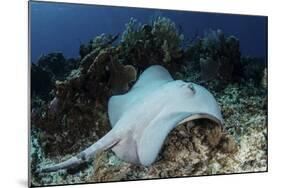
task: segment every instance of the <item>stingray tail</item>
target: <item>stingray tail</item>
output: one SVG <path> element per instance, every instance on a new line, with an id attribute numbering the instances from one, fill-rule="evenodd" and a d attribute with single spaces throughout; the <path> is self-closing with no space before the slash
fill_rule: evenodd
<path id="1" fill-rule="evenodd" d="M 38 171 L 42 173 L 53 172 L 64 169 L 69 169 L 74 168 L 84 163 L 89 161 L 97 152 L 102 150 L 106 150 L 112 147 L 119 141 L 112 133 L 112 131 L 111 131 L 108 133 L 94 144 L 84 150 L 75 156 L 74 156 L 67 160 L 57 164 L 50 166 L 45 166 Z"/>

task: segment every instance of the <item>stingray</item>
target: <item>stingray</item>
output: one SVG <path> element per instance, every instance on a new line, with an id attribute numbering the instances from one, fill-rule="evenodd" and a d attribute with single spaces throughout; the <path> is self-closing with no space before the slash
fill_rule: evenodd
<path id="1" fill-rule="evenodd" d="M 112 128 L 108 133 L 95 143 L 78 154 L 63 162 L 50 166 L 43 167 L 40 172 L 50 172 L 65 169 L 69 169 L 74 168 L 91 160 L 97 152 L 110 149 L 121 159 L 128 162 L 140 165 L 149 166 L 155 161 L 168 134 L 179 124 L 201 118 L 210 120 L 221 126 L 223 121 L 220 109 L 214 97 L 208 90 L 201 86 L 190 82 L 185 82 L 181 80 L 174 80 L 169 73 L 164 67 L 157 65 L 153 65 L 145 70 L 127 94 L 112 96 L 108 103 L 108 113 L 110 124 Z"/>

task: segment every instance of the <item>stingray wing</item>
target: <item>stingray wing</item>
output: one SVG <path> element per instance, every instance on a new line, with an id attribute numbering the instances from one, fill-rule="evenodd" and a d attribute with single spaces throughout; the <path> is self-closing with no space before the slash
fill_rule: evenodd
<path id="1" fill-rule="evenodd" d="M 149 165 L 154 162 L 162 146 L 165 139 L 171 130 L 178 124 L 195 119 L 204 118 L 210 119 L 222 125 L 222 119 L 219 107 L 216 101 L 210 92 L 206 89 L 198 85 L 191 83 L 187 83 L 179 80 L 174 81 L 166 69 L 160 66 L 153 66 L 144 71 L 144 72 L 133 87 L 127 94 L 111 97 L 109 104 L 109 117 L 112 127 L 125 113 L 129 113 L 133 111 L 132 107 L 142 107 L 144 110 L 137 112 L 140 114 L 132 114 L 136 116 L 142 116 L 143 120 L 149 118 L 149 122 L 142 122 L 136 127 L 130 127 L 133 135 L 132 139 L 136 142 L 137 159 L 132 161 L 138 161 L 143 165 Z M 142 105 L 143 103 L 152 104 L 145 107 Z M 128 124 L 120 124 L 125 126 Z"/>
<path id="2" fill-rule="evenodd" d="M 149 165 L 154 162 L 162 146 L 165 139 L 171 130 L 179 124 L 196 119 L 206 118 L 211 120 L 215 122 L 219 125 L 221 125 L 223 120 L 222 119 L 219 107 L 217 103 L 212 95 L 209 91 L 202 87 L 198 85 L 191 83 L 187 83 L 180 81 L 175 81 L 166 83 L 165 96 L 161 98 L 160 102 L 164 104 L 162 108 L 160 113 L 146 126 L 144 124 L 144 130 L 140 133 L 138 132 L 139 136 L 137 138 L 137 150 L 140 163 L 144 165 Z"/>
<path id="3" fill-rule="evenodd" d="M 179 112 L 177 113 L 173 113 L 168 116 L 166 115 L 162 117 L 157 118 L 149 124 L 149 126 L 145 129 L 143 133 L 139 138 L 137 142 L 137 151 L 138 157 L 140 164 L 147 166 L 151 165 L 156 159 L 162 147 L 165 140 L 168 135 L 177 125 L 196 119 L 206 118 L 218 123 L 220 126 L 220 120 L 213 116 L 209 114 L 194 113 L 184 112 Z"/>
<path id="4" fill-rule="evenodd" d="M 180 112 L 178 113 L 173 113 L 168 116 L 163 116 L 159 115 L 160 117 L 155 118 L 144 131 L 137 143 L 137 149 L 139 160 L 139 162 L 143 165 L 148 166 L 155 161 L 160 150 L 163 144 L 165 139 L 171 130 L 178 125 L 178 123 L 190 116 L 191 116 L 191 114 L 187 112 Z"/>
<path id="5" fill-rule="evenodd" d="M 159 65 L 153 65 L 146 69 L 140 76 L 138 80 L 135 84 L 132 89 L 140 88 L 144 88 L 152 86 L 156 84 L 166 83 L 166 82 L 175 80 L 171 77 L 171 76 L 169 72 L 163 67 Z"/>
<path id="6" fill-rule="evenodd" d="M 141 100 L 149 94 L 149 93 L 154 91 L 159 88 L 159 86 L 173 80 L 173 79 L 167 70 L 163 67 L 158 65 L 154 65 L 145 70 L 140 76 L 138 80 L 129 92 L 123 95 L 120 95 L 112 96 L 109 101 L 108 106 L 108 113 L 111 126 L 113 127 L 120 118 L 124 113 L 126 110 L 130 109 L 130 106 L 135 102 Z"/>

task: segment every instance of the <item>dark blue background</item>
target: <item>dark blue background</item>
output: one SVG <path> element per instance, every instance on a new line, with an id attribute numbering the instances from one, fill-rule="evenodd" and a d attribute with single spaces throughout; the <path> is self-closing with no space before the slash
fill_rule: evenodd
<path id="1" fill-rule="evenodd" d="M 200 36 L 206 31 L 210 29 L 222 29 L 227 36 L 233 35 L 239 38 L 241 47 L 242 54 L 246 56 L 266 57 L 267 43 L 267 18 L 260 16 L 252 16 L 208 13 L 161 10 L 104 6 L 58 3 L 34 2 L 30 1 L 30 8 L 31 55 L 32 62 L 36 62 L 41 54 L 46 54 L 51 52 L 60 51 L 64 53 L 65 57 L 78 57 L 79 47 L 81 43 L 86 43 L 95 36 L 104 33 L 109 33 L 113 34 L 122 33 L 125 28 L 125 23 L 127 23 L 132 16 L 142 23 L 148 23 L 154 17 L 158 15 L 168 17 L 174 21 L 177 25 L 182 27 L 183 33 L 186 39 L 192 38 L 198 32 Z"/>

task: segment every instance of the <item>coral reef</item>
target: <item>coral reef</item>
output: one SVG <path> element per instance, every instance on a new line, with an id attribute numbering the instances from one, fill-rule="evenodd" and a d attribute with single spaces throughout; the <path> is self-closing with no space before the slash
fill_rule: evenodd
<path id="1" fill-rule="evenodd" d="M 172 59 L 175 58 L 179 58 L 183 55 L 182 52 L 181 45 L 184 39 L 184 37 L 181 33 L 180 35 L 179 32 L 176 27 L 174 22 L 168 18 L 164 17 L 158 17 L 153 21 L 152 25 L 152 29 L 151 33 L 155 36 L 155 40 L 154 41 L 156 45 L 157 46 L 161 47 L 162 50 L 164 54 L 163 62 L 166 63 L 171 63 Z"/>
<path id="2" fill-rule="evenodd" d="M 127 24 L 125 25 L 125 29 L 123 33 L 122 32 L 122 37 L 121 41 L 123 44 L 124 48 L 126 48 L 128 52 L 129 51 L 136 45 L 138 41 L 141 41 L 146 39 L 146 30 L 141 27 L 143 26 L 139 23 L 138 23 L 136 19 L 132 18 L 131 18 Z M 151 29 L 152 28 L 148 29 L 151 30 Z"/>
<path id="3" fill-rule="evenodd" d="M 31 65 L 31 155 L 32 185 L 46 185 L 69 184 L 87 182 L 98 182 L 184 176 L 203 175 L 263 171 L 267 171 L 267 72 L 265 60 L 259 58 L 241 57 L 238 39 L 232 36 L 226 37 L 221 30 L 210 31 L 202 37 L 197 37 L 195 41 L 183 47 L 183 36 L 169 18 L 157 17 L 149 24 L 141 24 L 132 18 L 125 27 L 125 31 L 121 34 L 121 40 L 117 42 L 118 35 L 103 34 L 96 37 L 87 44 L 81 44 L 79 51 L 80 57 L 76 59 L 67 59 L 60 53 L 52 53 L 41 57 L 37 63 Z M 196 121 L 181 125 L 170 133 L 156 162 L 149 167 L 138 166 L 121 161 L 110 151 L 99 153 L 93 161 L 78 169 L 41 174 L 36 171 L 39 167 L 63 161 L 96 141 L 110 130 L 107 114 L 107 103 L 110 96 L 124 93 L 129 90 L 143 70 L 153 64 L 158 64 L 167 68 L 174 78 L 201 84 L 208 88 L 214 95 L 222 109 L 224 121 L 224 130 L 219 129 L 206 120 Z"/>
<path id="4" fill-rule="evenodd" d="M 226 37 L 221 30 L 210 30 L 201 38 L 197 37 L 195 41 L 187 46 L 185 53 L 185 57 L 186 63 L 182 65 L 183 72 L 179 71 L 179 74 L 185 74 L 185 72 L 194 72 L 193 76 L 196 76 L 196 81 L 209 86 L 216 91 L 223 90 L 228 84 L 233 83 L 239 83 L 243 81 L 252 82 L 257 86 L 261 86 L 262 81 L 266 64 L 265 60 L 262 58 L 246 57 L 242 57 L 240 51 L 240 46 L 239 41 L 236 37 L 232 36 Z"/>
<path id="5" fill-rule="evenodd" d="M 47 55 L 42 55 L 39 59 L 37 63 L 40 66 L 48 71 L 52 73 L 58 77 L 62 77 L 65 72 L 65 70 L 66 64 L 65 59 L 62 53 L 51 53 Z"/>
<path id="6" fill-rule="evenodd" d="M 246 81 L 250 81 L 257 85 L 260 85 L 262 81 L 264 74 L 267 73 L 266 68 L 266 63 L 263 61 L 266 61 L 262 58 L 258 58 L 244 57 L 242 58 L 241 59 L 241 63 L 242 67 L 241 70 L 242 76 Z M 268 78 L 264 79 L 267 80 L 267 79 Z"/>
<path id="7" fill-rule="evenodd" d="M 80 46 L 79 53 L 81 59 L 82 59 L 88 54 L 92 51 L 95 50 L 99 50 L 103 48 L 105 48 L 109 46 L 113 43 L 114 43 L 116 39 L 117 39 L 119 35 L 118 34 L 114 36 L 110 34 L 108 34 L 102 33 L 101 35 L 97 36 L 88 43 L 87 45 L 83 44 Z"/>
<path id="8" fill-rule="evenodd" d="M 120 64 L 113 64 L 114 68 L 111 68 L 109 84 L 112 91 L 112 94 L 115 95 L 124 93 L 129 90 L 129 84 L 132 82 L 136 81 L 137 73 L 135 68 L 131 65 L 126 65 L 124 66 Z"/>
<path id="9" fill-rule="evenodd" d="M 54 85 L 52 77 L 50 73 L 42 68 L 42 67 L 36 64 L 32 64 L 31 67 L 31 94 L 33 99 L 35 96 L 39 96 L 43 98 L 44 99 L 48 99 L 49 97 L 49 93 L 52 89 Z"/>
<path id="10" fill-rule="evenodd" d="M 232 36 L 226 38 L 221 30 L 211 31 L 205 34 L 204 38 L 202 40 L 201 44 L 202 44 L 201 48 L 202 52 L 201 51 L 200 58 L 201 76 L 203 80 L 210 80 L 215 79 L 220 80 L 221 83 L 224 82 L 228 83 L 232 78 L 234 70 L 236 65 L 240 63 L 240 57 L 239 40 Z"/>
<path id="11" fill-rule="evenodd" d="M 77 67 L 76 62 L 78 62 L 74 59 L 65 59 L 65 58 L 61 52 L 57 52 L 55 53 L 51 53 L 46 55 L 42 55 L 39 59 L 37 63 L 38 66 L 51 73 L 52 76 L 57 80 L 64 79 L 65 76 L 73 69 Z"/>
<path id="12" fill-rule="evenodd" d="M 31 92 L 32 96 L 40 96 L 44 98 L 45 100 L 49 100 L 52 96 L 52 93 L 50 93 L 55 84 L 56 79 L 57 80 L 63 80 L 69 73 L 69 72 L 77 67 L 77 60 L 72 58 L 68 59 L 65 59 L 62 53 L 58 52 L 56 53 L 52 53 L 45 55 L 41 56 L 36 64 L 34 63 L 31 64 Z"/>
<path id="13" fill-rule="evenodd" d="M 123 32 L 122 37 L 121 43 L 122 51 L 120 55 L 122 61 L 131 62 L 138 70 L 142 71 L 151 65 L 160 64 L 166 67 L 170 70 L 174 72 L 179 68 L 178 62 L 183 56 L 183 51 L 181 47 L 184 38 L 182 34 L 181 35 L 176 27 L 174 22 L 168 18 L 164 17 L 156 17 L 152 22 L 150 26 L 146 24 L 142 25 L 138 23 L 136 19 L 132 18 L 126 25 L 125 31 Z"/>
<path id="14" fill-rule="evenodd" d="M 88 138 L 93 142 L 103 135 L 109 130 L 108 121 L 106 116 L 107 102 L 109 97 L 113 94 L 120 94 L 126 92 L 129 88 L 128 84 L 136 80 L 136 71 L 134 67 L 130 65 L 123 65 L 117 62 L 115 55 L 118 48 L 110 47 L 95 47 L 95 48 L 80 61 L 78 69 L 73 69 L 63 81 L 56 80 L 54 84 L 54 89 L 53 100 L 47 101 L 42 111 L 35 106 L 31 106 L 35 116 L 32 120 L 32 124 L 41 129 L 40 139 L 40 143 L 46 155 L 54 156 L 58 154 L 68 154 L 77 151 L 77 142 L 85 146 L 82 138 Z M 93 40 L 92 45 L 102 45 L 109 40 L 104 34 Z"/>

